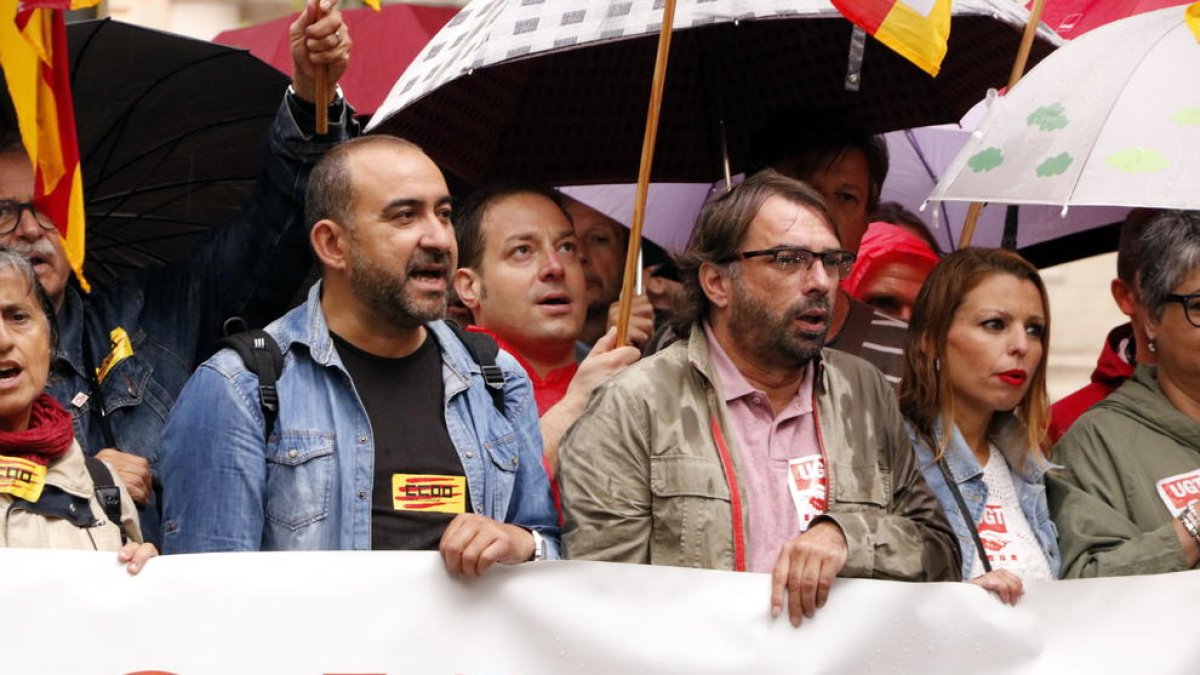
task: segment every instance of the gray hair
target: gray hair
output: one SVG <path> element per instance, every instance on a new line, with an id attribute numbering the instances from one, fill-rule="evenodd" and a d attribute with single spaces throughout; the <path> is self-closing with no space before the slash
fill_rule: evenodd
<path id="1" fill-rule="evenodd" d="M 0 270 L 11 269 L 26 281 L 27 286 L 34 294 L 48 323 L 50 339 L 50 347 L 52 354 L 58 346 L 58 331 L 53 304 L 41 284 L 32 265 L 26 257 L 5 247 L 0 246 Z"/>
<path id="2" fill-rule="evenodd" d="M 1200 211 L 1167 210 L 1155 215 L 1145 225 L 1138 239 L 1142 268 L 1138 278 L 1138 297 L 1142 305 L 1156 321 L 1161 319 L 1167 296 L 1200 266 Z"/>

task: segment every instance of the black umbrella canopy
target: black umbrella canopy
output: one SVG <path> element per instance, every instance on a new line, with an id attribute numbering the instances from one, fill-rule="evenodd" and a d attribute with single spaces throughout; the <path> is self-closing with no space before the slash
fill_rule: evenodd
<path id="1" fill-rule="evenodd" d="M 861 90 L 846 91 L 847 61 L 853 26 L 841 17 L 794 17 L 719 23 L 677 30 L 673 36 L 653 172 L 654 181 L 711 181 L 720 177 L 723 157 L 719 122 L 724 121 L 729 156 L 734 172 L 746 167 L 754 134 L 778 114 L 795 110 L 800 125 L 806 113 L 849 115 L 874 132 L 956 121 L 991 88 L 1005 85 L 1021 38 L 1020 28 L 981 13 L 954 16 L 948 51 L 939 76 L 933 79 L 880 43 L 868 39 L 861 71 Z M 634 178 L 639 160 L 657 36 L 649 34 L 511 60 L 478 69 L 442 85 L 382 121 L 374 131 L 402 136 L 421 144 L 440 164 L 471 182 L 512 175 L 530 176 L 554 184 L 628 182 Z M 1048 41 L 1036 40 L 1030 60 L 1034 64 L 1055 48 Z"/>
<path id="2" fill-rule="evenodd" d="M 71 73 L 88 223 L 85 274 L 93 283 L 109 281 L 130 270 L 156 266 L 185 257 L 206 231 L 232 221 L 249 194 L 261 168 L 265 136 L 290 79 L 245 51 L 106 19 L 68 25 Z"/>

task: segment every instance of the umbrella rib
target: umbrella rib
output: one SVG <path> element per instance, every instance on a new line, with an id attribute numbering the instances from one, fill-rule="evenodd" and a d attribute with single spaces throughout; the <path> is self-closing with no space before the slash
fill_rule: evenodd
<path id="1" fill-rule="evenodd" d="M 150 186 L 135 188 L 120 192 L 115 192 L 89 201 L 89 204 L 96 205 L 115 199 L 126 199 L 133 196 L 148 194 L 160 190 L 181 187 L 204 185 L 217 185 L 242 181 L 253 181 L 255 177 L 241 176 L 230 176 L 198 180 L 186 180 L 158 183 Z"/>
<path id="2" fill-rule="evenodd" d="M 924 154 L 920 145 L 917 141 L 915 135 L 911 129 L 904 129 L 904 135 L 927 174 L 936 187 L 939 181 L 938 177 Z M 940 209 L 942 217 L 946 220 L 946 229 L 947 237 L 951 250 L 956 250 L 957 246 L 955 242 L 952 228 L 950 225 L 948 216 L 945 211 L 944 204 L 938 204 L 935 208 Z"/>
<path id="3" fill-rule="evenodd" d="M 107 237 L 111 243 L 92 247 L 94 253 L 115 248 L 138 248 L 147 244 L 174 240 L 203 234 L 205 232 L 201 231 L 200 232 L 178 233 L 174 233 L 137 239 L 136 241 L 118 239 L 113 237 Z M 142 251 L 147 255 L 157 255 L 148 250 Z"/>
<path id="4" fill-rule="evenodd" d="M 109 214 L 105 219 L 118 220 L 131 220 L 144 221 L 148 223 L 165 223 L 193 228 L 195 232 L 214 228 L 213 223 L 206 221 L 175 217 L 168 215 L 163 215 L 136 213 L 122 213 Z M 99 232 L 93 233 L 97 236 L 112 238 L 113 234 L 102 228 Z"/>
<path id="5" fill-rule="evenodd" d="M 1112 116 L 1116 103 L 1120 98 L 1129 82 L 1153 49 L 1164 41 L 1174 30 L 1190 30 L 1186 24 L 1182 22 L 1165 30 L 1143 54 L 1138 58 L 1137 63 L 1130 71 L 1113 103 L 1105 113 L 1104 118 L 1098 128 L 1102 130 Z M 1078 176 L 1072 184 L 1064 203 L 1060 206 L 1064 209 L 1068 208 L 1079 184 Z M 1093 139 L 1081 164 L 1080 177 L 1084 168 L 1090 161 L 1096 147 Z M 1097 132 L 1097 138 L 1101 135 Z"/>

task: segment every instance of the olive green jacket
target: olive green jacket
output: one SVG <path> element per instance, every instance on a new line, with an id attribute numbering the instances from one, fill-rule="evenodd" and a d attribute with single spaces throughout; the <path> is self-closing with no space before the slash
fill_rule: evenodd
<path id="1" fill-rule="evenodd" d="M 560 443 L 559 475 L 565 519 L 564 543 L 567 557 L 730 570 L 743 569 L 744 533 L 749 531 L 748 494 L 737 479 L 739 456 L 702 329 L 694 327 L 690 337 L 623 371 L 597 390 L 587 408 Z M 877 369 L 857 357 L 826 349 L 815 370 L 814 397 L 820 440 L 830 469 L 828 515 L 845 532 L 849 556 L 840 576 L 912 580 L 958 580 L 961 566 L 959 546 L 937 500 L 924 481 L 902 424 L 892 388 Z M 728 452 L 722 452 L 718 437 L 722 437 Z"/>
<path id="2" fill-rule="evenodd" d="M 1187 569 L 1172 517 L 1157 489 L 1158 480 L 1200 469 L 1200 425 L 1173 407 L 1162 393 L 1151 366 L 1139 366 L 1132 379 L 1080 417 L 1063 436 L 1053 453 L 1053 460 L 1065 468 L 1048 473 L 1047 487 L 1052 516 L 1058 527 L 1064 577 L 1118 576 L 1178 571 Z"/>

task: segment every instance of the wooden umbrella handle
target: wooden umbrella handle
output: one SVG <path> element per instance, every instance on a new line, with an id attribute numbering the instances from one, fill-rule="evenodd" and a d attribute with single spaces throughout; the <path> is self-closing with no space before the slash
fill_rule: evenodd
<path id="1" fill-rule="evenodd" d="M 321 64 L 314 67 L 314 84 L 316 103 L 316 115 L 315 130 L 317 135 L 324 135 L 328 133 L 328 112 L 329 88 L 328 65 Z"/>
<path id="2" fill-rule="evenodd" d="M 328 134 L 328 104 L 330 96 L 329 79 L 329 69 L 327 64 L 314 65 L 314 93 L 316 106 L 315 129 L 316 134 L 323 135 Z M 312 23 L 318 21 L 325 16 L 321 2 L 316 2 Z"/>
<path id="3" fill-rule="evenodd" d="M 1011 89 L 1023 76 L 1027 62 L 1036 34 L 1037 28 L 1040 24 L 1045 2 L 1045 0 L 1035 0 L 1023 34 L 1022 41 L 1015 59 L 1006 90 Z M 978 220 L 984 204 L 980 202 L 972 202 L 968 209 L 960 239 L 959 248 L 964 249 L 971 245 Z"/>
<path id="4" fill-rule="evenodd" d="M 620 299 L 617 327 L 616 346 L 627 345 L 629 323 L 636 284 L 640 271 L 638 264 L 650 176 L 653 160 L 672 32 L 675 7 L 675 0 L 666 0 L 664 7 L 654 71 L 640 163 L 633 218 L 625 262 L 623 284 Z"/>

